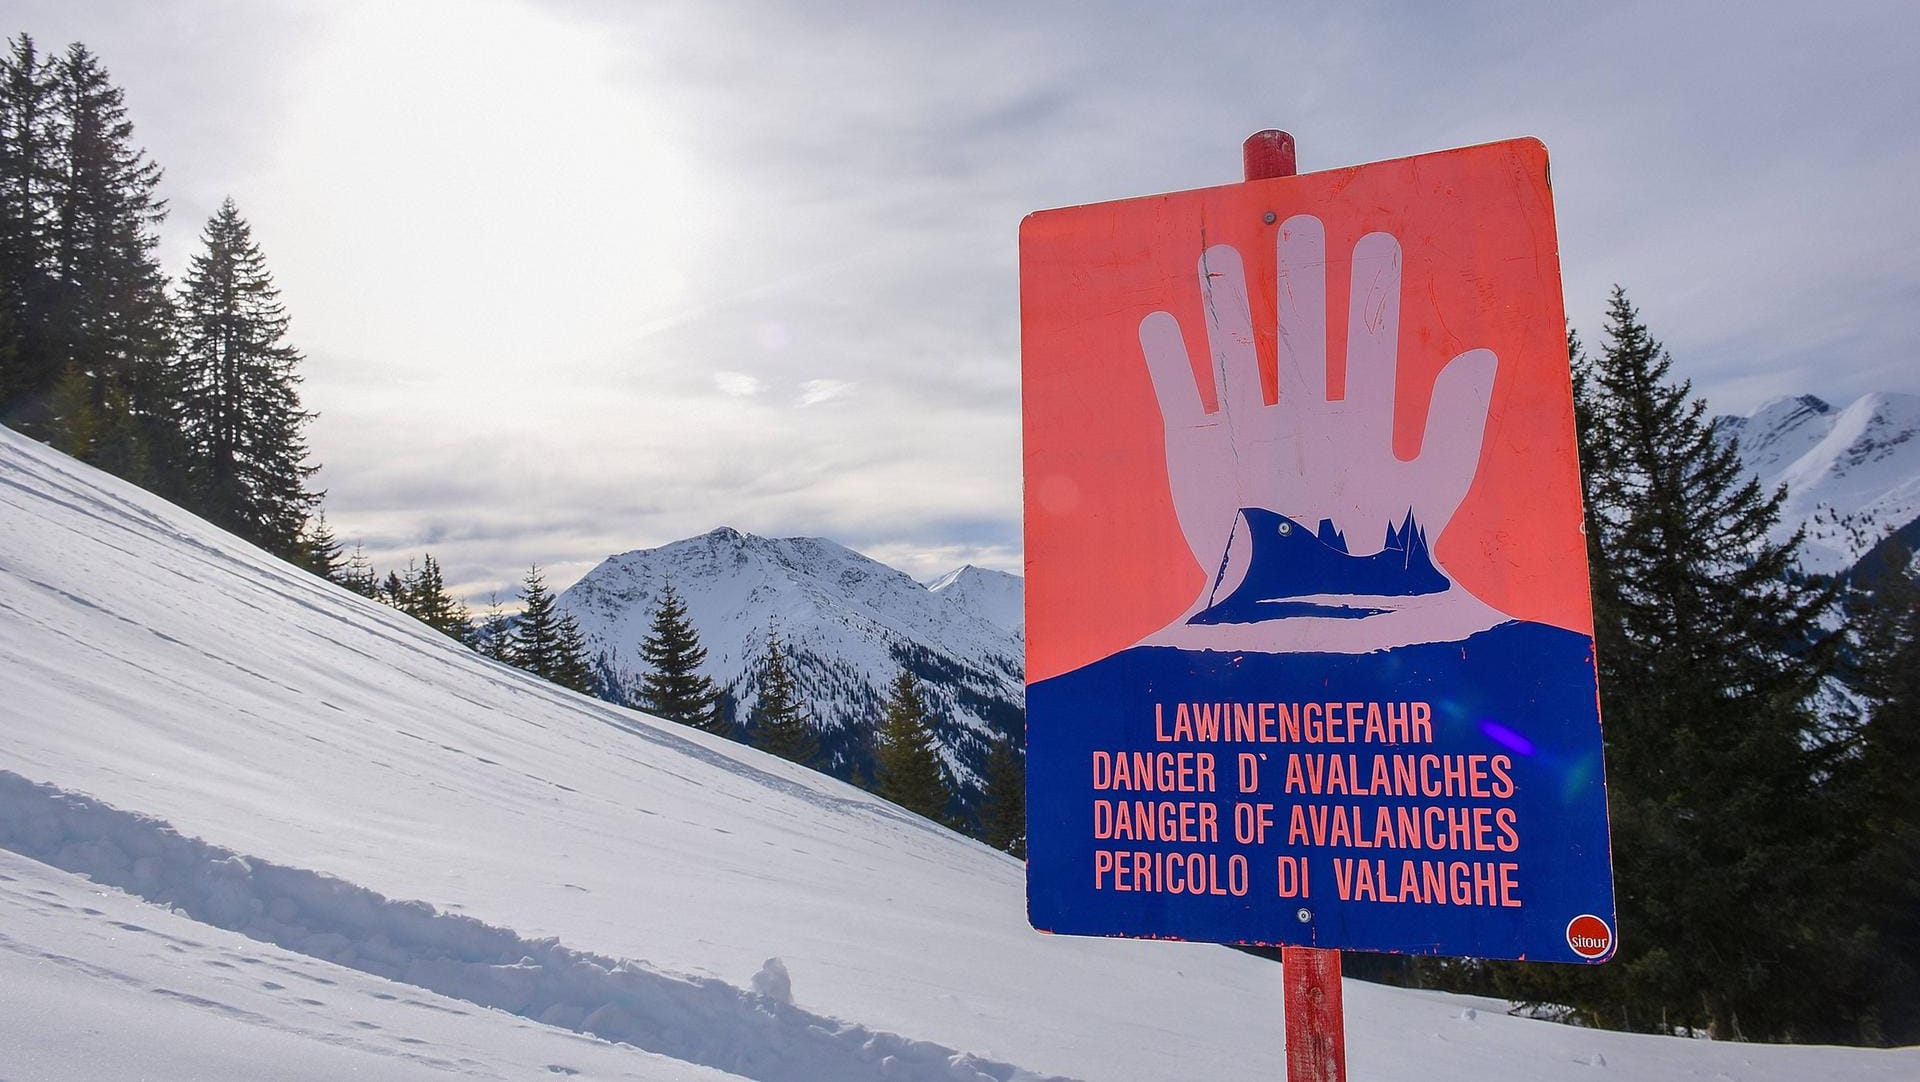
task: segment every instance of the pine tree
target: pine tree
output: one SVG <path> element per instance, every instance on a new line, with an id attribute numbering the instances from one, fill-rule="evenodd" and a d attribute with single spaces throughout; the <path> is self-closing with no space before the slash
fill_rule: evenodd
<path id="1" fill-rule="evenodd" d="M 1853 1002 L 1835 1005 L 1857 1019 L 1859 1038 L 1874 1043 L 1905 1045 L 1920 1040 L 1920 787 L 1914 780 L 1920 777 L 1920 588 L 1909 576 L 1913 551 L 1894 542 L 1861 615 L 1860 688 L 1868 711 L 1854 738 L 1854 754 L 1842 766 L 1848 821 L 1856 825 L 1856 846 L 1845 882 L 1857 909 L 1854 927 L 1835 929 L 1855 949 L 1845 966 L 1855 979 Z"/>
<path id="2" fill-rule="evenodd" d="M 583 693 L 592 693 L 592 676 L 583 636 L 574 617 L 559 610 L 556 598 L 546 587 L 536 564 L 524 579 L 521 597 L 523 612 L 514 629 L 511 651 L 514 664 L 545 679 Z"/>
<path id="3" fill-rule="evenodd" d="M 317 511 L 307 523 L 301 535 L 301 564 L 316 575 L 337 583 L 344 583 L 348 570 L 342 546 L 331 528 L 323 511 Z"/>
<path id="4" fill-rule="evenodd" d="M 522 613 L 514 629 L 513 653 L 518 666 L 546 679 L 559 668 L 558 653 L 559 645 L 557 603 L 553 594 L 547 590 L 538 567 L 534 564 L 524 578 L 520 597 Z"/>
<path id="5" fill-rule="evenodd" d="M 123 94 L 91 51 L 75 42 L 57 62 L 55 121 L 60 140 L 57 150 L 61 181 L 56 189 L 53 240 L 54 291 L 48 314 L 47 339 L 61 363 L 89 372 L 94 412 L 103 420 L 92 461 L 150 484 L 154 476 L 173 476 L 170 467 L 142 478 L 149 465 L 171 467 L 177 458 L 178 390 L 172 370 L 172 308 L 155 253 L 167 206 L 156 194 L 162 170 L 132 144 L 133 127 L 127 116 Z"/>
<path id="6" fill-rule="evenodd" d="M 183 396 L 182 429 L 191 467 L 193 504 L 206 518 L 279 555 L 298 556 L 301 530 L 321 498 L 306 486 L 317 467 L 309 463 L 303 428 L 313 415 L 302 409 L 297 391 L 299 352 L 284 341 L 289 321 L 259 248 L 231 198 L 209 219 L 202 236 L 204 250 L 193 258 L 180 300 L 184 339 L 182 353 Z"/>
<path id="7" fill-rule="evenodd" d="M 367 598 L 376 598 L 379 593 L 379 581 L 370 561 L 360 543 L 356 543 L 353 553 L 347 560 L 337 579 L 346 588 Z"/>
<path id="8" fill-rule="evenodd" d="M 598 697 L 600 691 L 586 638 L 575 616 L 569 612 L 560 612 L 557 623 L 557 667 L 548 679 L 579 693 Z"/>
<path id="9" fill-rule="evenodd" d="M 46 341 L 48 312 L 53 298 L 53 245 L 54 195 L 59 179 L 57 148 L 62 139 L 56 120 L 57 70 L 52 58 L 43 56 L 30 36 L 22 33 L 8 42 L 6 55 L 0 58 L 0 318 L 0 419 L 32 432 L 45 426 L 50 395 L 67 366 Z"/>
<path id="10" fill-rule="evenodd" d="M 750 737 L 754 745 L 770 753 L 803 765 L 811 765 L 819 754 L 819 742 L 802 706 L 791 669 L 776 633 L 769 631 L 767 638 L 767 650 L 761 664 L 758 686 L 758 698 L 751 720 Z"/>
<path id="11" fill-rule="evenodd" d="M 486 613 L 470 640 L 470 644 L 476 651 L 489 658 L 509 664 L 518 664 L 514 655 L 513 628 L 496 595 L 490 598 Z"/>
<path id="12" fill-rule="evenodd" d="M 990 846 L 1024 859 L 1026 855 L 1025 757 L 1012 739 L 1003 737 L 993 741 L 986 763 L 984 792 L 980 812 L 982 839 Z"/>
<path id="13" fill-rule="evenodd" d="M 928 708 L 917 681 L 909 672 L 902 671 L 890 686 L 875 740 L 877 794 L 901 807 L 941 823 L 946 823 L 951 791 L 930 725 Z"/>
<path id="14" fill-rule="evenodd" d="M 421 566 L 417 572 L 409 564 L 410 582 L 405 589 L 405 602 L 401 607 L 415 618 L 448 636 L 464 643 L 471 633 L 471 619 L 466 607 L 451 596 L 446 587 L 442 570 L 432 554 L 423 555 Z"/>
<path id="15" fill-rule="evenodd" d="M 639 689 L 639 706 L 657 716 L 723 735 L 730 729 L 719 713 L 720 694 L 710 677 L 698 672 L 706 656 L 686 606 L 670 583 L 664 586 L 649 633 L 639 647 L 647 668 Z"/>
<path id="16" fill-rule="evenodd" d="M 178 389 L 171 370 L 171 306 L 155 254 L 166 204 L 155 196 L 161 170 L 135 146 L 122 95 L 96 57 L 76 43 L 58 58 L 45 59 L 24 33 L 12 41 L 0 66 L 0 300 L 8 309 L 0 351 L 0 416 L 30 433 L 82 449 L 88 460 L 170 496 L 179 495 L 166 480 L 176 473 Z M 84 406 L 53 415 L 54 387 L 67 372 L 82 383 Z M 63 420 L 90 426 L 84 436 L 62 431 Z"/>
<path id="17" fill-rule="evenodd" d="M 47 417 L 54 447 L 66 455 L 85 461 L 92 457 L 100 418 L 92 405 L 90 381 L 86 373 L 77 367 L 69 366 L 53 386 L 47 407 Z"/>
<path id="18" fill-rule="evenodd" d="M 388 604 L 411 616 L 415 615 L 416 608 L 415 600 L 420 574 L 418 560 L 409 557 L 405 568 L 397 573 L 390 573 L 382 591 Z"/>
<path id="19" fill-rule="evenodd" d="M 1689 384 L 1670 379 L 1671 360 L 1617 287 L 1609 309 L 1608 343 L 1598 359 L 1583 365 L 1577 384 L 1591 551 L 1621 947 L 1614 961 L 1599 969 L 1532 966 L 1502 971 L 1510 995 L 1570 1004 L 1595 1023 L 1642 1029 L 1691 1026 L 1725 1037 L 1788 1037 L 1801 1025 L 1820 970 L 1820 925 L 1833 894 L 1831 856 L 1823 836 L 1826 812 L 1814 782 L 1830 752 L 1817 737 L 1809 700 L 1831 657 L 1816 622 L 1832 596 L 1794 576 L 1796 544 L 1769 542 L 1785 491 L 1765 492 L 1742 469 L 1734 447 L 1719 442 Z"/>

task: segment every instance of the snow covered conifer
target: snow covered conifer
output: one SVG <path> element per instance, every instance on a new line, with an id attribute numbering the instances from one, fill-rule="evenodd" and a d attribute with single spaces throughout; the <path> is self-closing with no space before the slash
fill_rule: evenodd
<path id="1" fill-rule="evenodd" d="M 819 753 L 819 742 L 798 699 L 798 693 L 791 669 L 776 633 L 769 631 L 767 638 L 767 652 L 762 662 L 758 690 L 758 699 L 751 721 L 751 741 L 756 747 L 802 765 L 811 765 Z"/>
<path id="2" fill-rule="evenodd" d="M 229 197 L 210 218 L 202 234 L 203 250 L 193 258 L 180 295 L 182 408 L 180 421 L 191 473 L 191 503 L 203 516 L 276 554 L 298 559 L 302 530 L 321 497 L 305 486 L 317 467 L 310 464 L 303 428 L 314 415 L 302 409 L 297 391 L 299 352 L 284 341 L 289 320 L 250 228 Z"/>
<path id="3" fill-rule="evenodd" d="M 648 669 L 638 690 L 641 707 L 658 716 L 724 735 L 729 727 L 719 714 L 719 692 L 710 678 L 699 671 L 707 656 L 684 603 L 669 582 L 663 589 L 648 635 L 641 644 L 641 652 Z"/>
<path id="4" fill-rule="evenodd" d="M 890 685 L 876 737 L 876 794 L 908 810 L 945 824 L 951 792 L 930 726 L 926 701 L 913 675 L 903 670 Z"/>

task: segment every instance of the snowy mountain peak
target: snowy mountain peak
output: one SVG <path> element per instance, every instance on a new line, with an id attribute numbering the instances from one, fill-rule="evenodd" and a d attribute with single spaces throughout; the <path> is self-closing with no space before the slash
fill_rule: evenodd
<path id="1" fill-rule="evenodd" d="M 950 588 L 970 572 L 974 572 L 980 570 L 971 564 L 965 564 L 960 567 L 937 577 L 926 584 L 928 589 L 933 592 L 938 593 Z"/>
<path id="2" fill-rule="evenodd" d="M 1774 419 L 1784 419 L 1804 414 L 1817 415 L 1830 413 L 1834 409 L 1828 402 L 1814 395 L 1802 394 L 1779 396 L 1763 403 L 1752 415 L 1757 423 L 1769 423 Z"/>
<path id="3" fill-rule="evenodd" d="M 938 577 L 927 585 L 929 591 L 970 613 L 1024 638 L 1024 583 L 1021 577 L 1004 572 L 985 569 L 968 564 Z"/>
<path id="4" fill-rule="evenodd" d="M 815 537 L 768 538 L 721 527 L 696 537 L 610 557 L 559 596 L 562 607 L 574 614 L 614 684 L 630 694 L 642 675 L 639 646 L 648 633 L 661 589 L 669 581 L 684 600 L 708 654 L 704 671 L 732 697 L 737 721 L 750 716 L 768 633 L 777 631 L 792 657 L 795 677 L 835 771 L 868 767 L 867 733 L 888 685 L 903 668 L 914 673 L 927 688 L 949 764 L 963 781 L 975 781 L 992 737 L 1018 731 L 1023 715 L 1023 644 L 1018 616 L 1020 580 L 1000 572 L 955 573 L 950 589 L 937 593 L 900 571 L 828 539 Z"/>
<path id="5" fill-rule="evenodd" d="M 1741 461 L 1769 489 L 1785 483 L 1789 493 L 1775 537 L 1782 541 L 1802 526 L 1807 530 L 1800 564 L 1809 572 L 1844 573 L 1888 535 L 1920 519 L 1920 395 L 1874 391 L 1839 409 L 1812 395 L 1777 398 L 1763 404 L 1750 415 L 1716 418 L 1715 431 L 1723 438 L 1737 438 Z"/>

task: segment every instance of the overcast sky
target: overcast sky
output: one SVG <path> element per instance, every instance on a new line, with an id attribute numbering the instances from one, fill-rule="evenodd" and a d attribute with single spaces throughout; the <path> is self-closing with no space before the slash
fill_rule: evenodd
<path id="1" fill-rule="evenodd" d="M 1609 285 L 1622 283 L 1715 411 L 1746 411 L 1775 394 L 1814 392 L 1839 403 L 1872 389 L 1920 391 L 1920 65 L 1920 4 L 1900 3 L 1310 4 L 668 3 L 4 2 L 6 32 L 29 31 L 48 49 L 85 41 L 125 89 L 137 139 L 166 170 L 165 264 L 177 278 L 209 213 L 229 194 L 252 223 L 292 315 L 330 520 L 383 567 L 430 549 L 467 596 L 504 595 L 534 560 L 564 586 L 607 555 L 730 525 L 766 535 L 823 534 L 925 578 L 963 562 L 1018 571 L 1020 478 L 1016 226 L 1029 210 L 1237 181 L 1243 137 L 1268 126 L 1295 133 L 1303 172 L 1528 134 L 1551 148 L 1569 315 L 1592 342 Z"/>

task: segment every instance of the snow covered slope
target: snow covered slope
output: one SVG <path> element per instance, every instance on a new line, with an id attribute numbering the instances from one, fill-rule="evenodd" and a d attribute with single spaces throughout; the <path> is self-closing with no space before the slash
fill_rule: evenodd
<path id="1" fill-rule="evenodd" d="M 1790 491 L 1775 537 L 1783 540 L 1803 525 L 1807 530 L 1801 561 L 1806 570 L 1823 573 L 1845 572 L 1888 535 L 1920 519 L 1920 395 L 1875 392 L 1839 410 L 1811 395 L 1771 400 L 1747 417 L 1725 416 L 1715 420 L 1717 433 L 1738 438 L 1741 461 L 1770 489 L 1784 482 Z"/>
<path id="2" fill-rule="evenodd" d="M 704 672 L 739 699 L 739 715 L 745 717 L 757 695 L 758 665 L 769 629 L 776 629 L 792 654 L 796 679 L 840 773 L 864 760 L 863 732 L 876 717 L 887 686 L 904 666 L 920 677 L 944 723 L 936 727 L 948 760 L 963 780 L 976 778 L 992 734 L 1016 732 L 1023 714 L 1023 646 L 1018 630 L 996 620 L 1004 606 L 979 609 L 930 590 L 899 571 L 823 538 L 760 538 L 723 527 L 697 537 L 609 558 L 560 595 L 560 604 L 577 617 L 594 650 L 607 653 L 612 668 L 629 688 L 637 683 L 640 643 L 648 634 L 661 588 L 669 581 L 685 601 L 708 654 Z"/>
<path id="3" fill-rule="evenodd" d="M 928 583 L 928 590 L 971 614 L 1004 629 L 1012 631 L 1024 639 L 1024 593 L 1022 577 L 1008 573 L 978 568 L 969 563 Z"/>
<path id="4" fill-rule="evenodd" d="M 273 1077 L 757 1079 L 1232 1079 L 1281 1077 L 1280 974 L 1271 963 L 1207 945 L 1037 936 L 1024 925 L 1020 864 L 839 784 L 735 744 L 571 694 L 479 657 L 397 613 L 316 580 L 161 502 L 0 430 L 0 851 L 0 997 L 0 1074 L 10 1079 Z M 1486 1001 L 1348 983 L 1350 1055 L 1356 1079 L 1590 1079 L 1600 1064 L 1632 1079 L 1899 1079 L 1920 1076 L 1920 1053 L 1733 1045 L 1593 1032 L 1507 1017 Z"/>

